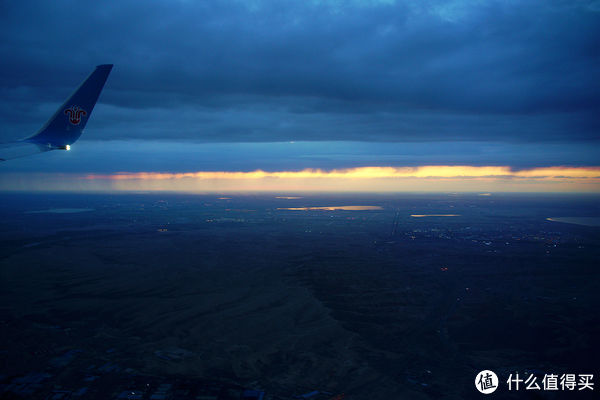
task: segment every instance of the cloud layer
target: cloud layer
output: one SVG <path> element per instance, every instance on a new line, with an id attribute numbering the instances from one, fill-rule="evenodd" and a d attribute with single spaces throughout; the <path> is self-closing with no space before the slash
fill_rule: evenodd
<path id="1" fill-rule="evenodd" d="M 490 141 L 544 143 L 597 143 L 599 137 L 600 89 L 599 55 L 600 17 L 598 2 L 584 1 L 523 2 L 519 1 L 432 1 L 414 2 L 388 1 L 208 1 L 96 2 L 79 0 L 29 3 L 3 2 L 0 8 L 0 118 L 6 140 L 34 132 L 96 63 L 115 63 L 115 68 L 89 127 L 88 139 L 177 139 L 210 142 L 247 142 L 305 140 L 420 141 Z"/>

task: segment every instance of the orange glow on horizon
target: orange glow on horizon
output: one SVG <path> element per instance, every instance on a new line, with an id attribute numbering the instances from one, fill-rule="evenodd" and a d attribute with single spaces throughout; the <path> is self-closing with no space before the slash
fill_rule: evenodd
<path id="1" fill-rule="evenodd" d="M 516 170 L 506 166 L 477 166 L 455 165 L 450 166 L 384 167 L 365 167 L 333 170 L 307 169 L 296 171 L 205 171 L 174 173 L 156 172 L 125 172 L 110 174 L 18 173 L 6 173 L 0 181 L 0 189 L 10 191 L 113 192 L 161 192 L 210 193 L 272 192 L 283 197 L 298 197 L 292 193 L 315 192 L 362 192 L 366 193 L 423 192 L 475 192 L 482 196 L 488 196 L 496 192 L 577 192 L 600 193 L 600 167 L 569 167 L 561 166 Z"/>
<path id="2" fill-rule="evenodd" d="M 483 195 L 489 195 L 489 192 L 600 192 L 600 167 L 572 167 L 560 166 L 515 170 L 508 166 L 429 165 L 412 167 L 365 167 L 327 170 L 317 169 L 307 169 L 295 171 L 205 171 L 172 173 L 162 172 L 123 172 L 111 174 L 91 174 L 79 177 L 79 186 L 99 187 L 104 191 L 167 191 L 190 192 L 246 192 L 250 191 L 327 192 L 398 192 L 421 191 L 448 191 L 479 192 Z"/>
<path id="3" fill-rule="evenodd" d="M 84 179 L 135 180 L 171 180 L 191 178 L 205 180 L 222 179 L 235 180 L 239 179 L 252 180 L 270 178 L 293 179 L 312 179 L 316 178 L 335 179 L 363 179 L 386 178 L 432 178 L 437 179 L 444 178 L 448 179 L 497 178 L 501 177 L 508 178 L 561 179 L 568 179 L 579 178 L 600 180 L 600 167 L 550 167 L 519 170 L 514 171 L 508 166 L 463 166 L 430 166 L 408 167 L 362 167 L 346 169 L 335 169 L 328 171 L 320 169 L 306 169 L 298 171 L 280 171 L 270 172 L 259 170 L 245 172 L 239 171 L 206 171 L 175 173 L 153 172 L 118 173 L 109 175 L 93 174 L 87 175 Z"/>

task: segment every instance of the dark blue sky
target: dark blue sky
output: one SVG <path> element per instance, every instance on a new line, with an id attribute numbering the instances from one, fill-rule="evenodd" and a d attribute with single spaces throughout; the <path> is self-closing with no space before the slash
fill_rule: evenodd
<path id="1" fill-rule="evenodd" d="M 314 161 L 313 167 L 372 165 L 411 165 L 416 163 L 532 166 L 555 165 L 598 165 L 600 130 L 600 1 L 395 1 L 391 0 L 317 1 L 113 1 L 0 2 L 0 111 L 1 139 L 9 140 L 33 134 L 76 85 L 99 63 L 116 64 L 85 134 L 83 141 L 119 140 L 121 148 L 137 149 L 144 161 L 136 167 L 105 151 L 115 146 L 86 146 L 93 158 L 110 160 L 110 168 L 100 162 L 80 168 L 101 170 L 178 169 L 173 160 L 181 160 L 181 169 L 203 168 L 197 157 L 187 156 L 160 142 L 265 142 L 303 142 L 301 155 L 274 145 L 255 150 L 229 144 L 229 149 L 245 149 L 238 155 L 230 151 L 221 169 L 246 168 L 277 168 L 307 167 L 307 158 Z M 146 159 L 162 149 L 176 152 L 157 156 L 153 164 Z M 245 152 L 254 160 L 242 166 Z M 363 147 L 355 142 L 379 142 Z M 138 140 L 149 143 L 141 151 Z"/>

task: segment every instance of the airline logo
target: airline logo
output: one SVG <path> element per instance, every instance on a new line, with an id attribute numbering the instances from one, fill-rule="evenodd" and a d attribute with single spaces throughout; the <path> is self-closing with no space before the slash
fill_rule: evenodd
<path id="1" fill-rule="evenodd" d="M 87 112 L 79 107 L 74 105 L 64 110 L 64 114 L 69 116 L 69 122 L 73 125 L 78 125 L 81 121 L 82 116 L 86 116 Z"/>

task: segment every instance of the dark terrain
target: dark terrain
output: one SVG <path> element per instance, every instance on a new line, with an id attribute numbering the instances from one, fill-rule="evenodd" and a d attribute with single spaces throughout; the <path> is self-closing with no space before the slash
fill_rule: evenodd
<path id="1" fill-rule="evenodd" d="M 0 399 L 76 399 L 149 398 L 159 392 L 169 399 L 239 399 L 245 389 L 263 389 L 269 399 L 285 399 L 314 390 L 331 392 L 316 398 L 377 399 L 482 398 L 472 383 L 479 370 L 490 369 L 499 374 L 502 398 L 560 398 L 563 393 L 521 391 L 509 393 L 505 381 L 510 373 L 534 374 L 593 373 L 595 382 L 599 373 L 600 301 L 600 227 L 550 221 L 546 218 L 583 217 L 593 226 L 600 215 L 599 196 L 545 195 L 406 194 L 402 195 L 297 195 L 303 198 L 278 198 L 274 195 L 79 195 L 1 194 L 0 209 Z M 290 207 L 381 206 L 381 210 L 283 210 Z M 586 398 L 586 392 L 569 393 L 575 398 Z M 456 216 L 411 216 L 431 214 Z"/>

